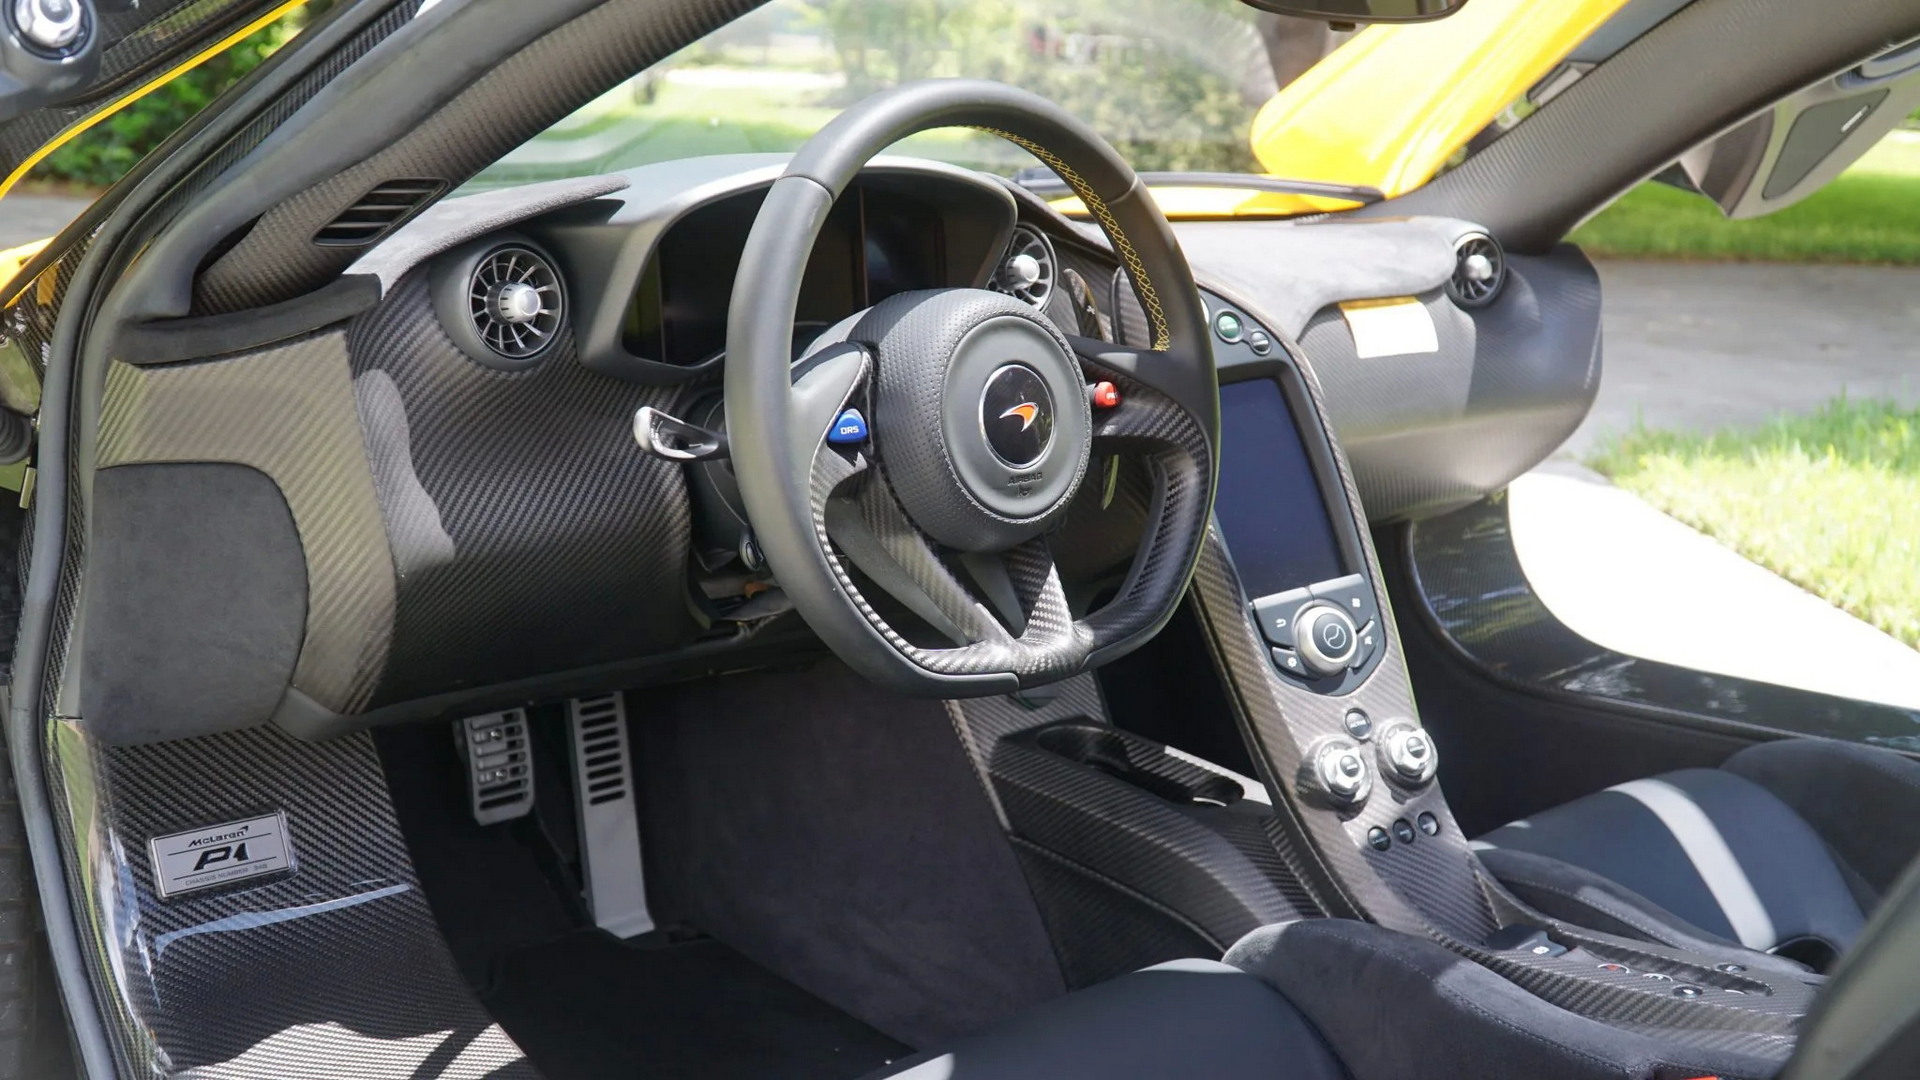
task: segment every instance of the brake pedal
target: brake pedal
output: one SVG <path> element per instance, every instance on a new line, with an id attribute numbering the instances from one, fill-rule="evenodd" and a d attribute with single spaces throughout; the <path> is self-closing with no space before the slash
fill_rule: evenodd
<path id="1" fill-rule="evenodd" d="M 598 927 L 625 939 L 654 929 L 646 898 L 633 778 L 623 695 L 616 693 L 568 700 L 568 712 L 573 748 L 574 783 L 580 836 L 580 850 L 587 903 Z"/>
<path id="2" fill-rule="evenodd" d="M 455 737 L 467 763 L 472 812 L 477 824 L 489 825 L 525 816 L 534 806 L 534 780 L 525 709 L 514 709 L 462 719 L 455 724 Z"/>

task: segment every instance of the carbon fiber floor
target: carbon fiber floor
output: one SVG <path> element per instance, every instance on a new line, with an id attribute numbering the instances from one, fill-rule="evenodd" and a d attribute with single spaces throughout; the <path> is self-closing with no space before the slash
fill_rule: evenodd
<path id="1" fill-rule="evenodd" d="M 800 1078 L 822 1080 L 859 1077 L 909 1052 L 907 1048 L 748 961 L 726 945 L 708 938 L 670 943 L 648 935 L 629 944 L 597 931 L 583 931 L 497 957 L 485 1004 L 549 1080 L 582 1080 L 632 1076 L 655 1078 Z"/>

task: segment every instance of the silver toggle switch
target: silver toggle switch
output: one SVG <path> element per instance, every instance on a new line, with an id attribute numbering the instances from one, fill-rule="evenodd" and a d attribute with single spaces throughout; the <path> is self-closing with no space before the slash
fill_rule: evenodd
<path id="1" fill-rule="evenodd" d="M 1364 801 L 1370 793 L 1373 782 L 1371 769 L 1358 745 L 1345 739 L 1335 739 L 1325 743 L 1314 757 L 1315 773 L 1322 787 L 1332 799 L 1339 803 L 1351 805 Z"/>
<path id="2" fill-rule="evenodd" d="M 1437 768 L 1437 753 L 1429 734 L 1416 724 L 1405 719 L 1389 722 L 1379 733 L 1376 740 L 1385 767 L 1406 784 L 1418 786 L 1432 780 Z"/>

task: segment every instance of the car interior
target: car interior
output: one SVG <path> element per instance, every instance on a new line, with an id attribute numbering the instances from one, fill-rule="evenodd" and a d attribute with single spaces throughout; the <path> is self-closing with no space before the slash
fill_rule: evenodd
<path id="1" fill-rule="evenodd" d="M 9 725 L 35 869 L 78 1062 L 92 1075 L 699 1077 L 1901 1077 L 1920 1069 L 1919 713 L 1627 657 L 1579 638 L 1537 600 L 1515 558 L 1502 493 L 1581 424 L 1603 375 L 1600 277 L 1566 233 L 1633 183 L 1662 172 L 1736 206 L 1818 187 L 1863 102 L 1920 98 L 1920 10 L 1908 0 L 1633 0 L 1636 24 L 1528 116 L 1419 189 L 1331 213 L 1173 219 L 1097 130 L 1042 96 L 983 78 L 909 81 L 848 106 L 794 152 L 704 155 L 574 178 L 473 189 L 473 175 L 578 107 L 759 6 L 751 0 L 546 0 L 538 4 L 341 3 L 77 223 L 21 279 L 46 282 L 13 333 L 45 373 L 35 492 L 21 532 L 23 596 Z M 951 126 L 989 131 L 1040 163 L 1014 179 L 902 151 L 903 137 Z M 1685 618 L 1688 598 L 1646 596 L 1648 619 Z"/>

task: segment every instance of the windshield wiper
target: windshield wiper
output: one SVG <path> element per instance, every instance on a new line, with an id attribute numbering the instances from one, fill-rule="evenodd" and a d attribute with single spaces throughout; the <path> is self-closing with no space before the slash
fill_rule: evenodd
<path id="1" fill-rule="evenodd" d="M 1274 193 L 1331 198 L 1366 205 L 1382 201 L 1385 197 L 1377 188 L 1277 177 L 1267 175 L 1224 172 L 1143 172 L 1138 174 L 1141 180 L 1150 187 L 1175 188 L 1232 188 Z M 1042 198 L 1051 198 L 1074 194 L 1068 184 L 1049 168 L 1033 167 L 1016 172 L 1013 181 Z"/>

